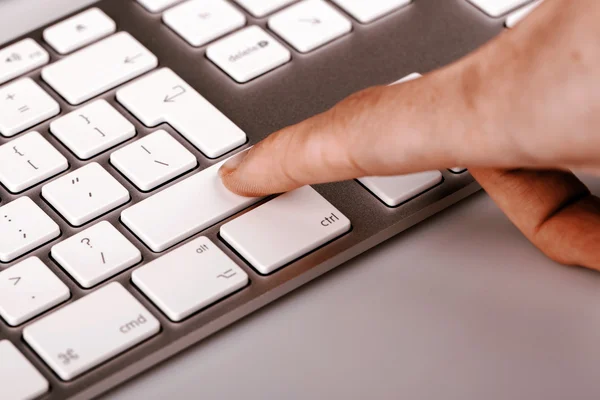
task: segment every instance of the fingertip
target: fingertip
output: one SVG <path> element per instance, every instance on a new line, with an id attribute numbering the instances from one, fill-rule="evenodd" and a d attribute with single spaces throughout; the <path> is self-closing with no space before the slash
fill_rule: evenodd
<path id="1" fill-rule="evenodd" d="M 219 168 L 218 174 L 224 186 L 230 191 L 238 195 L 246 197 L 263 197 L 272 193 L 260 189 L 253 181 L 254 181 L 248 172 L 248 168 L 245 167 L 249 160 L 250 148 L 232 157 Z"/>

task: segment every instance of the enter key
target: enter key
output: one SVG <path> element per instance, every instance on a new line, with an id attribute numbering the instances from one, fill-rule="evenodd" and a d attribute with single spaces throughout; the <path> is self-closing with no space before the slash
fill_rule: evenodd
<path id="1" fill-rule="evenodd" d="M 182 79 L 171 70 L 167 68 L 163 68 L 148 75 L 119 90 L 117 94 L 117 100 L 147 126 L 154 127 L 162 123 L 168 123 L 197 148 L 209 158 L 217 158 L 230 151 L 244 144 L 247 140 L 246 134 L 235 124 Z"/>

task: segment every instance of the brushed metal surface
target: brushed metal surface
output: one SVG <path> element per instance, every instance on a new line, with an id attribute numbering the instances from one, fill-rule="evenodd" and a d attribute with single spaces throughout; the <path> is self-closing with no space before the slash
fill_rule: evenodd
<path id="1" fill-rule="evenodd" d="M 251 139 L 245 147 L 254 144 L 275 130 L 323 111 L 354 91 L 377 84 L 386 84 L 415 71 L 426 72 L 453 61 L 487 41 L 502 30 L 502 20 L 487 18 L 464 1 L 417 0 L 409 6 L 366 26 L 354 21 L 352 33 L 309 54 L 299 54 L 286 45 L 292 52 L 292 62 L 246 84 L 239 85 L 205 58 L 205 47 L 192 48 L 162 23 L 158 14 L 150 14 L 132 0 L 102 0 L 96 4 L 117 22 L 118 28 L 129 32 L 159 57 L 160 65 L 171 68 L 243 129 Z M 315 188 L 352 221 L 353 229 L 350 233 L 269 276 L 261 276 L 232 251 L 218 236 L 220 223 L 200 233 L 209 237 L 250 275 L 249 287 L 179 323 L 172 323 L 130 283 L 132 268 L 105 283 L 119 281 L 160 320 L 163 329 L 159 335 L 70 382 L 62 382 L 20 338 L 23 326 L 12 328 L 0 320 L 0 338 L 8 338 L 26 355 L 50 382 L 52 390 L 45 398 L 60 399 L 93 397 L 134 376 L 385 240 L 477 191 L 479 187 L 469 174 L 457 175 L 444 171 L 444 183 L 424 195 L 397 208 L 388 208 L 355 181 L 320 185 Z M 119 214 L 125 208 L 219 161 L 206 158 L 169 126 L 145 127 L 115 101 L 115 89 L 101 95 L 136 126 L 137 136 L 117 148 L 158 129 L 165 129 L 198 157 L 199 165 L 195 170 L 149 193 L 141 193 L 108 162 L 112 149 L 92 159 L 106 167 L 131 193 L 131 202 L 99 218 L 110 221 L 143 252 L 143 265 L 161 255 L 152 252 L 119 222 Z M 80 288 L 49 256 L 51 246 L 89 226 L 73 228 L 41 198 L 40 185 L 16 196 L 0 186 L 1 205 L 23 195 L 29 196 L 60 224 L 61 237 L 12 263 L 0 265 L 3 270 L 31 255 L 39 256 L 70 288 L 73 301 L 93 291 Z M 48 132 L 49 121 L 35 128 L 68 158 L 71 171 L 87 163 L 78 159 Z M 69 105 L 41 80 L 38 70 L 28 75 L 35 80 L 59 102 L 63 114 L 76 108 Z M 249 23 L 266 27 L 267 18 L 257 19 L 246 13 Z M 22 37 L 32 37 L 40 42 L 43 27 Z M 44 43 L 53 61 L 62 58 Z M 8 142 L 7 138 L 0 138 L 0 144 Z"/>

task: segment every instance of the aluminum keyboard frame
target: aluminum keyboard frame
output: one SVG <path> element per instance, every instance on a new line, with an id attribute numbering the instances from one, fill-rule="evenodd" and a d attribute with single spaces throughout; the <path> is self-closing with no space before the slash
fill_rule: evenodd
<path id="1" fill-rule="evenodd" d="M 102 0 L 95 4 L 116 21 L 118 30 L 128 31 L 158 57 L 160 65 L 171 68 L 247 133 L 249 141 L 243 148 L 254 144 L 276 130 L 323 111 L 353 92 L 373 85 L 387 84 L 414 72 L 424 73 L 449 63 L 484 43 L 502 31 L 504 19 L 490 19 L 465 0 L 414 0 L 412 4 L 370 24 L 363 25 L 352 19 L 353 32 L 313 52 L 301 54 L 282 41 L 292 53 L 291 62 L 245 84 L 237 84 L 204 56 L 206 46 L 195 49 L 163 24 L 160 14 L 152 14 L 132 0 Z M 204 156 L 166 123 L 152 129 L 145 127 L 115 100 L 116 89 L 97 97 L 105 99 L 134 124 L 138 135 L 118 147 L 163 128 L 199 158 L 199 166 L 193 171 L 149 193 L 141 193 L 109 163 L 110 150 L 85 162 L 78 159 L 49 132 L 49 121 L 34 127 L 69 160 L 71 171 L 93 161 L 99 162 L 129 190 L 132 198 L 129 203 L 94 221 L 109 220 L 143 253 L 143 262 L 96 287 L 118 280 L 159 319 L 163 329 L 158 335 L 69 382 L 61 381 L 22 339 L 23 326 L 12 328 L 0 319 L 0 339 L 9 338 L 48 380 L 52 389 L 42 399 L 91 398 L 107 391 L 332 269 L 479 190 L 479 186 L 468 173 L 457 175 L 443 170 L 444 182 L 426 193 L 396 208 L 387 207 L 357 182 L 351 181 L 315 186 L 319 192 L 352 221 L 353 228 L 351 232 L 268 276 L 261 276 L 218 237 L 219 228 L 226 220 L 200 233 L 208 237 L 249 274 L 250 286 L 179 323 L 172 322 L 130 282 L 131 271 L 161 255 L 152 252 L 118 221 L 120 212 L 127 207 L 233 154 L 212 161 Z M 1 206 L 23 195 L 29 196 L 60 225 L 62 236 L 9 264 L 0 264 L 0 269 L 5 269 L 29 256 L 38 256 L 71 289 L 72 299 L 58 308 L 92 292 L 81 287 L 50 257 L 50 247 L 91 225 L 74 229 L 41 198 L 41 184 L 16 196 L 0 186 Z M 77 108 L 70 105 L 41 80 L 39 69 L 28 74 L 61 105 L 61 113 L 55 119 Z M 51 54 L 51 63 L 63 57 L 42 41 L 43 27 L 1 46 L 8 45 L 26 37 L 33 37 Z M 268 18 L 257 19 L 245 12 L 249 24 L 266 27 Z M 11 141 L 0 136 L 0 145 Z"/>

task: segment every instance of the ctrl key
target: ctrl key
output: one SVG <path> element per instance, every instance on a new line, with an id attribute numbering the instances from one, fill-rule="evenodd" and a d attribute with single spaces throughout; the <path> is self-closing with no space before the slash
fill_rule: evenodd
<path id="1" fill-rule="evenodd" d="M 160 329 L 160 323 L 151 313 L 120 284 L 115 282 L 96 291 L 26 327 L 23 332 L 24 339 L 34 350 L 55 372 L 62 380 L 69 381 L 111 358 L 127 350 L 158 333 Z"/>
<path id="2" fill-rule="evenodd" d="M 351 228 L 351 221 L 310 186 L 306 186 L 282 195 L 222 226 L 220 232 L 221 236 L 255 268 L 262 274 L 269 274 L 308 253 L 348 232 Z"/>

